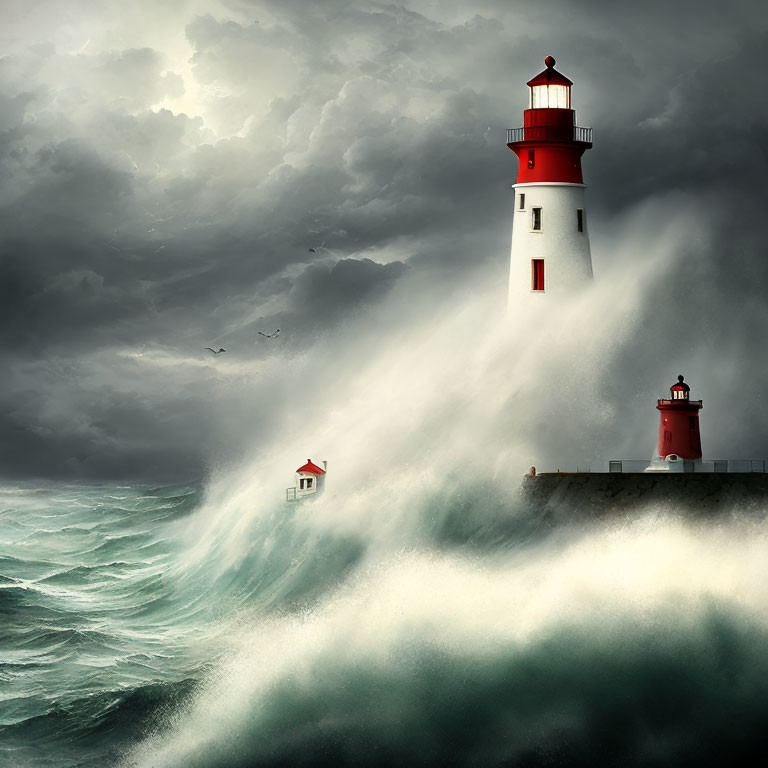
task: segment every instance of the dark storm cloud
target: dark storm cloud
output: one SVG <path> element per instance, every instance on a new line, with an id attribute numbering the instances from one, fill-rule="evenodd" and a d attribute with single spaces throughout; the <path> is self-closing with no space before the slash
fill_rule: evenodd
<path id="1" fill-rule="evenodd" d="M 324 328 L 343 318 L 349 308 L 349 296 L 355 296 L 361 302 L 374 301 L 401 276 L 406 266 L 401 261 L 382 265 L 367 259 L 341 259 L 330 268 L 319 265 L 313 265 L 307 268 L 295 282 L 289 295 L 292 310 L 286 319 L 294 320 L 303 315 L 300 326 Z"/>
<path id="2" fill-rule="evenodd" d="M 416 271 L 429 271 L 431 283 L 455 288 L 471 273 L 496 272 L 503 284 L 509 233 L 509 185 L 514 179 L 515 161 L 504 145 L 504 129 L 521 123 L 526 80 L 540 69 L 544 54 L 555 53 L 560 69 L 573 78 L 580 122 L 596 126 L 596 145 L 585 161 L 593 237 L 630 206 L 676 189 L 717 210 L 716 232 L 668 285 L 653 316 L 674 325 L 683 311 L 701 320 L 700 304 L 684 288 L 715 281 L 719 289 L 706 294 L 708 321 L 717 343 L 732 350 L 743 326 L 763 323 L 765 224 L 760 214 L 768 115 L 758 94 L 766 29 L 758 4 L 647 4 L 640 8 L 551 2 L 523 8 L 485 0 L 472 5 L 413 1 L 404 6 L 346 2 L 178 2 L 174 8 L 136 7 L 130 13 L 113 3 L 95 10 L 75 2 L 30 4 L 28 14 L 14 13 L 4 33 L 9 54 L 0 60 L 0 338 L 7 368 L 0 391 L 7 468 L 12 472 L 101 476 L 198 472 L 203 464 L 209 422 L 203 413 L 216 385 L 214 376 L 197 385 L 187 374 L 166 392 L 149 385 L 121 352 L 151 349 L 190 360 L 209 344 L 251 344 L 257 330 L 280 326 L 295 352 L 312 342 L 309 330 L 328 327 L 387 295 L 389 289 Z M 82 358 L 67 376 L 46 376 L 62 359 Z M 79 417 L 78 426 L 55 415 L 50 403 Z M 747 314 L 733 321 L 733 301 L 742 298 Z M 751 280 L 734 280 L 734 263 Z M 604 257 L 595 247 L 596 269 Z"/>
<path id="3" fill-rule="evenodd" d="M 642 197 L 673 189 L 696 190 L 703 186 L 718 185 L 723 191 L 723 202 L 741 205 L 752 196 L 761 195 L 763 175 L 768 165 L 765 148 L 768 137 L 768 108 L 762 100 L 755 98 L 756 76 L 753 66 L 767 46 L 768 36 L 763 34 L 745 36 L 740 50 L 726 58 L 704 63 L 675 77 L 673 86 L 663 95 L 663 99 L 630 132 L 625 125 L 606 133 L 604 144 L 594 161 L 595 184 L 618 191 L 613 204 L 624 204 Z"/>

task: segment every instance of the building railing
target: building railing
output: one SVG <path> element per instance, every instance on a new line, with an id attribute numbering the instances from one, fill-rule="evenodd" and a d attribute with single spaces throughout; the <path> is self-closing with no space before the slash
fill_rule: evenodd
<path id="1" fill-rule="evenodd" d="M 570 126 L 531 126 L 507 129 L 507 144 L 529 141 L 565 141 L 592 144 L 592 127 Z"/>

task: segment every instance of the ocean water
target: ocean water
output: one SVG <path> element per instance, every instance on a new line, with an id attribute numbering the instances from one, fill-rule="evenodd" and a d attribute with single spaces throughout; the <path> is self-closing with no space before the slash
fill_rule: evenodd
<path id="1" fill-rule="evenodd" d="M 645 766 L 742 764 L 768 746 L 768 530 L 760 514 L 746 518 L 733 509 L 702 523 L 666 509 L 649 509 L 629 520 L 619 511 L 600 522 L 575 524 L 526 506 L 523 498 L 495 484 L 459 482 L 446 489 L 387 500 L 391 509 L 405 503 L 404 515 L 372 520 L 362 503 L 354 514 L 332 493 L 305 503 L 224 501 L 210 489 L 199 487 L 6 487 L 0 496 L 0 766 L 222 767 L 318 765 Z"/>
<path id="2" fill-rule="evenodd" d="M 199 489 L 70 488 L 4 488 L 0 494 L 0 765 L 106 765 L 117 760 L 114 749 L 142 731 L 149 711 L 157 711 L 188 694 L 206 661 L 199 655 L 210 632 L 210 611 L 193 595 L 183 595 L 167 576 L 174 553 L 173 524 L 192 511 L 199 498 Z"/>

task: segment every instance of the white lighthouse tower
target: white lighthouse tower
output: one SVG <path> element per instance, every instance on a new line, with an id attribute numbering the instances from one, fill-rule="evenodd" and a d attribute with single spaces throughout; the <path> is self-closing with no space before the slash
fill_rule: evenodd
<path id="1" fill-rule="evenodd" d="M 554 69 L 555 59 L 548 55 L 545 60 L 546 69 L 529 81 L 529 108 L 524 110 L 524 127 L 508 130 L 507 145 L 518 156 L 518 171 L 515 196 L 510 265 L 509 298 L 510 307 L 530 299 L 538 301 L 546 294 L 562 295 L 592 279 L 592 269 L 581 164 L 581 155 L 592 146 L 592 129 L 577 126 L 571 100 L 571 81 Z"/>

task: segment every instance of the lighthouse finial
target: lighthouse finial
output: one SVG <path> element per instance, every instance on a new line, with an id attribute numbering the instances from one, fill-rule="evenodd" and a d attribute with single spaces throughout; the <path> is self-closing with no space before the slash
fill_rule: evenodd
<path id="1" fill-rule="evenodd" d="M 681 383 L 683 383 L 684 379 L 684 376 L 682 375 L 678 375 L 678 381 Z"/>
<path id="2" fill-rule="evenodd" d="M 549 55 L 545 58 L 544 62 L 547 68 L 553 68 L 555 64 L 556 63 L 555 58 L 550 55 Z"/>

